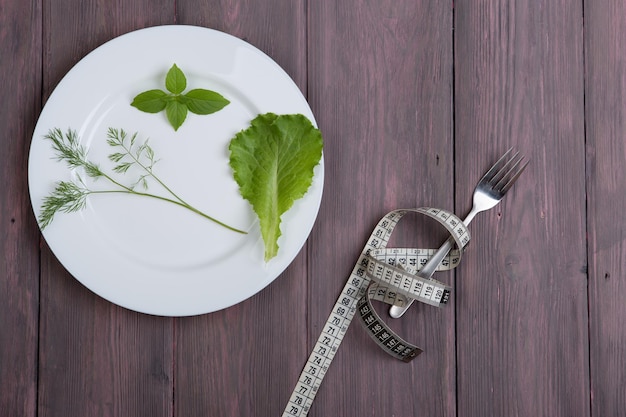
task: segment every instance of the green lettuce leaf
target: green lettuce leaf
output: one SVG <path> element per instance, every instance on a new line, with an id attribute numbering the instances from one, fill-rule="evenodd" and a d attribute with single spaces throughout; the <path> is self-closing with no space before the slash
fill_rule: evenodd
<path id="1" fill-rule="evenodd" d="M 280 224 L 282 214 L 291 208 L 295 200 L 304 196 L 312 183 L 314 167 L 319 164 L 322 154 L 323 143 L 320 131 L 302 114 L 286 115 L 277 115 L 270 112 L 258 116 L 252 121 L 250 127 L 239 132 L 230 142 L 230 164 L 241 194 L 252 206 L 260 221 L 261 234 L 264 241 L 266 262 L 276 256 L 278 251 L 278 239 L 281 234 Z"/>

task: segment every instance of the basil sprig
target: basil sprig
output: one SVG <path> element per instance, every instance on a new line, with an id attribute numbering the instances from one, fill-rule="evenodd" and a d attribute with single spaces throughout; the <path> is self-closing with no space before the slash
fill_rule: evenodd
<path id="1" fill-rule="evenodd" d="M 183 94 L 187 86 L 187 80 L 182 70 L 174 63 L 166 75 L 165 83 L 166 91 L 158 89 L 154 89 L 143 92 L 137 95 L 133 100 L 131 105 L 144 112 L 151 113 L 158 113 L 165 110 L 169 122 L 176 132 L 186 119 L 189 110 L 193 114 L 206 115 L 216 112 L 220 110 L 231 102 L 225 98 L 220 94 L 214 91 L 205 89 L 193 89 Z"/>

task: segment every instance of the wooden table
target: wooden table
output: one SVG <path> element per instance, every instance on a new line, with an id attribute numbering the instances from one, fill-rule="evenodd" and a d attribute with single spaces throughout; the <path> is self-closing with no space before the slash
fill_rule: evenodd
<path id="1" fill-rule="evenodd" d="M 619 0 L 420 1 L 234 0 L 129 0 L 116 2 L 89 0 L 0 0 L 0 85 L 2 89 L 0 179 L 0 416 L 119 416 L 277 416 L 282 413 L 306 359 L 373 226 L 388 210 L 432 205 L 464 214 L 470 209 L 472 187 L 485 169 L 509 146 L 516 146 L 533 161 L 500 206 L 478 217 L 470 227 L 474 238 L 457 271 L 437 275 L 455 288 L 450 305 L 442 309 L 419 304 L 391 326 L 426 351 L 408 365 L 385 356 L 356 322 L 350 327 L 310 411 L 310 416 L 617 416 L 625 413 L 626 347 L 625 221 L 622 209 L 626 203 L 626 3 Z M 128 311 L 93 294 L 65 271 L 42 239 L 29 202 L 26 164 L 32 133 L 42 106 L 65 73 L 90 51 L 114 37 L 139 28 L 166 24 L 191 24 L 218 29 L 247 40 L 277 61 L 297 83 L 310 103 L 325 140 L 326 183 L 320 213 L 307 244 L 289 268 L 274 283 L 247 301 L 217 313 L 185 318 L 156 317 Z M 442 236 L 417 237 L 410 226 L 399 238 L 400 243 L 436 245 Z"/>

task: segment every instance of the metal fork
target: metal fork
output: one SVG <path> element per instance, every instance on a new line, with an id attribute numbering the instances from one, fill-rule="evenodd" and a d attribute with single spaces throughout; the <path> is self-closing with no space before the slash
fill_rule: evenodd
<path id="1" fill-rule="evenodd" d="M 478 213 L 492 208 L 498 204 L 522 173 L 528 164 L 528 160 L 524 162 L 524 157 L 520 156 L 518 152 L 510 148 L 485 174 L 478 183 L 473 194 L 473 208 L 462 222 L 467 226 Z M 454 247 L 454 240 L 451 236 L 417 273 L 417 276 L 426 279 L 430 279 L 440 263 L 442 262 L 448 253 Z M 411 298 L 405 306 L 391 306 L 389 312 L 390 316 L 394 318 L 399 318 L 406 312 L 414 300 Z"/>

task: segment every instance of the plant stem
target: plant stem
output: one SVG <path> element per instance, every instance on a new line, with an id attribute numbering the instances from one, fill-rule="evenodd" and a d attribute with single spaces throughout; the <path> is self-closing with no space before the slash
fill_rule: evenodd
<path id="1" fill-rule="evenodd" d="M 174 197 L 183 204 L 188 204 L 176 194 L 162 181 L 152 172 L 152 170 L 147 167 L 139 160 L 123 142 L 121 142 L 121 146 L 132 159 L 146 172 L 153 178 L 166 190 Z"/>
<path id="2" fill-rule="evenodd" d="M 172 203 L 185 208 L 201 216 L 226 228 L 235 232 L 243 234 L 247 234 L 247 232 L 233 227 L 220 221 L 217 219 L 206 214 L 185 202 L 179 201 L 153 194 L 135 191 L 119 183 L 108 176 L 109 175 L 104 174 L 105 178 L 106 178 L 123 189 L 119 190 L 87 190 L 87 194 L 129 194 L 140 196 L 148 197 L 171 203 Z"/>
<path id="3" fill-rule="evenodd" d="M 78 210 L 84 206 L 84 197 L 89 194 L 122 193 L 148 197 L 175 204 L 185 208 L 211 221 L 232 231 L 243 234 L 247 233 L 206 214 L 192 206 L 177 195 L 151 171 L 155 162 L 153 150 L 147 146 L 147 141 L 133 154 L 134 136 L 129 147 L 124 142 L 126 135 L 124 131 L 109 129 L 110 140 L 108 143 L 112 146 L 121 146 L 126 154 L 113 154 L 108 157 L 118 163 L 125 155 L 130 156 L 133 162 L 117 166 L 123 174 L 133 164 L 138 164 L 147 175 L 142 176 L 138 182 L 149 176 L 161 185 L 173 198 L 165 197 L 145 192 L 135 191 L 135 184 L 130 186 L 125 185 L 100 169 L 97 164 L 92 163 L 86 159 L 86 152 L 77 140 L 76 132 L 69 130 L 65 137 L 59 129 L 54 129 L 45 137 L 53 142 L 54 149 L 58 154 L 58 159 L 66 161 L 70 169 L 82 167 L 88 176 L 95 179 L 102 177 L 120 189 L 106 190 L 91 190 L 78 175 L 80 186 L 75 184 L 71 187 L 58 185 L 54 192 L 44 201 L 46 210 L 46 218 L 42 220 L 43 227 L 50 222 L 56 211 L 61 210 L 68 212 Z M 146 165 L 140 161 L 142 154 L 145 149 L 149 149 L 147 157 L 150 163 Z"/>
<path id="4" fill-rule="evenodd" d="M 177 200 L 175 200 L 149 193 L 140 192 L 136 191 L 130 187 L 124 185 L 102 171 L 102 175 L 113 184 L 121 188 L 121 190 L 93 191 L 89 190 L 88 192 L 92 194 L 101 193 L 120 193 L 131 194 L 153 198 L 172 203 L 181 206 L 207 219 L 235 232 L 243 234 L 248 234 L 244 231 L 231 226 L 195 208 L 178 196 L 149 169 L 135 157 L 131 151 L 122 143 L 121 145 L 129 156 L 146 172 L 153 178 L 166 190 Z"/>

